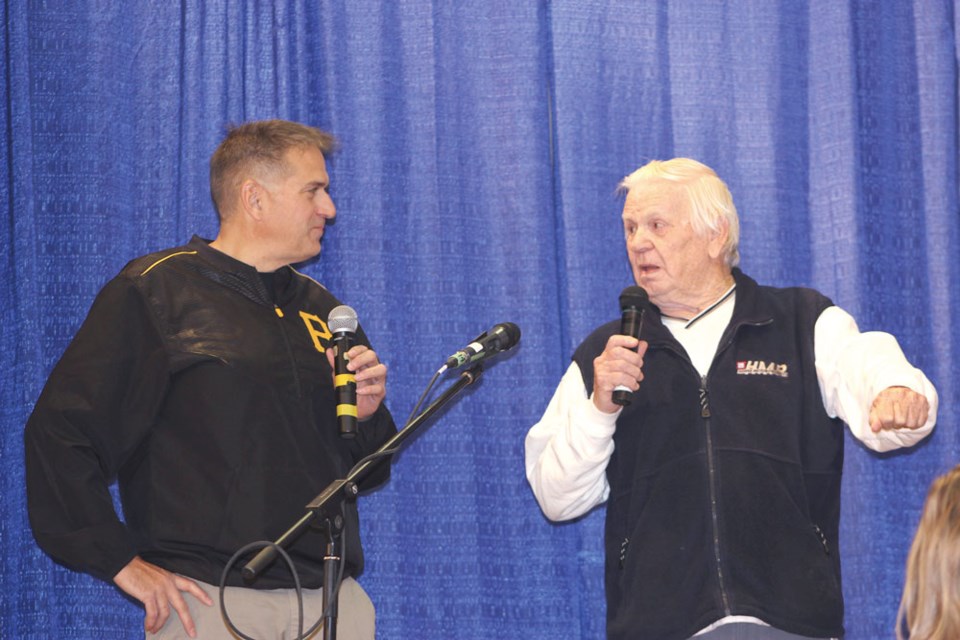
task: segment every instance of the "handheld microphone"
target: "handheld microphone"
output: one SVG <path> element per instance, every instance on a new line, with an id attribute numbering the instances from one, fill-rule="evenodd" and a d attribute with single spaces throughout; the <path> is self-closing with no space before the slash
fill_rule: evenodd
<path id="1" fill-rule="evenodd" d="M 493 355 L 510 349 L 518 343 L 521 333 L 519 328 L 515 323 L 505 322 L 496 325 L 490 330 L 481 334 L 465 347 L 452 355 L 445 361 L 444 369 L 456 369 L 470 363 L 477 362 Z"/>
<path id="2" fill-rule="evenodd" d="M 620 334 L 639 338 L 644 316 L 644 306 L 648 300 L 648 295 L 644 289 L 635 285 L 626 288 L 622 291 L 619 300 L 621 311 L 621 325 Z M 632 399 L 632 391 L 624 386 L 618 385 L 613 392 L 612 401 L 616 404 L 622 406 L 630 406 Z"/>
<path id="3" fill-rule="evenodd" d="M 356 331 L 358 324 L 356 311 L 347 305 L 340 305 L 332 310 L 328 317 L 328 327 L 331 332 L 334 346 L 334 382 L 336 401 L 336 413 L 341 437 L 348 439 L 354 438 L 357 430 L 358 415 L 355 374 L 347 369 L 346 352 L 355 345 Z"/>

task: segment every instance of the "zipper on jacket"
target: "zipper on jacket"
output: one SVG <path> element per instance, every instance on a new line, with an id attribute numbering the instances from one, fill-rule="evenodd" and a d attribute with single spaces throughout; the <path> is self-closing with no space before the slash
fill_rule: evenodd
<path id="1" fill-rule="evenodd" d="M 624 568 L 627 554 L 629 546 L 629 538 L 625 537 L 621 543 L 619 557 L 619 567 L 621 570 Z"/>
<path id="2" fill-rule="evenodd" d="M 825 535 L 820 527 L 816 524 L 813 525 L 814 530 L 820 541 L 826 555 L 831 555 L 829 544 L 827 540 Z"/>
<path id="3" fill-rule="evenodd" d="M 725 616 L 732 616 L 721 560 L 721 551 L 719 531 L 717 484 L 717 472 L 711 425 L 711 412 L 707 387 L 708 375 L 700 376 L 699 402 L 700 406 L 700 415 L 703 420 L 706 438 L 706 452 L 709 486 L 714 558 L 722 603 Z M 724 352 L 733 344 L 735 335 L 744 322 L 738 322 L 727 329 L 721 337 L 710 366 L 711 371 Z M 762 326 L 772 323 L 772 318 L 761 321 L 748 323 L 752 326 Z"/>
<path id="4" fill-rule="evenodd" d="M 300 378 L 291 344 L 283 322 L 284 314 L 278 305 L 274 304 L 274 311 L 278 318 L 277 323 L 285 346 L 293 377 L 296 394 L 298 398 L 302 397 L 302 391 Z"/>
<path id="5" fill-rule="evenodd" d="M 700 398 L 700 414 L 703 419 L 706 438 L 706 453 L 709 485 L 714 557 L 723 608 L 726 616 L 731 615 L 721 560 L 720 540 L 719 535 L 716 477 L 716 472 L 710 420 L 711 415 L 707 387 L 707 378 L 703 375 L 699 392 Z"/>

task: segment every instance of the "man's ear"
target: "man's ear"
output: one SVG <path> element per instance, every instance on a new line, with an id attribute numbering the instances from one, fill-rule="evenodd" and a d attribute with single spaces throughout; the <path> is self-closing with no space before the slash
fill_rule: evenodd
<path id="1" fill-rule="evenodd" d="M 708 251 L 709 255 L 712 259 L 716 259 L 723 255 L 725 245 L 729 235 L 729 226 L 728 222 L 725 218 L 721 218 L 718 230 L 710 232 L 710 238 L 708 246 Z"/>
<path id="2" fill-rule="evenodd" d="M 264 194 L 264 189 L 256 180 L 248 179 L 242 183 L 240 190 L 240 195 L 241 205 L 246 215 L 258 220 L 262 219 L 262 202 Z"/>

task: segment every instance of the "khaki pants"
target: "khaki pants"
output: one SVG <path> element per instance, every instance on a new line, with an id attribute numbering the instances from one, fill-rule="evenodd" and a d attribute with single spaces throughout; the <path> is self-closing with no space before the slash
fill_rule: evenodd
<path id="1" fill-rule="evenodd" d="M 296 591 L 292 589 L 262 590 L 227 586 L 225 593 L 226 610 L 231 622 L 244 635 L 257 640 L 289 640 L 297 637 L 298 627 L 297 621 L 298 611 Z M 375 611 L 371 600 L 359 584 L 352 578 L 344 578 L 338 597 L 337 640 L 375 640 Z M 197 640 L 234 640 L 239 637 L 232 632 L 222 618 L 219 601 L 219 587 L 197 581 L 198 585 L 211 597 L 215 605 L 208 607 L 189 594 L 183 594 L 197 627 Z M 303 589 L 303 631 L 305 632 L 316 623 L 322 614 L 322 589 Z M 164 626 L 158 633 L 145 635 L 148 640 L 189 640 L 176 612 L 172 610 Z M 317 640 L 324 638 L 321 626 L 310 638 Z"/>

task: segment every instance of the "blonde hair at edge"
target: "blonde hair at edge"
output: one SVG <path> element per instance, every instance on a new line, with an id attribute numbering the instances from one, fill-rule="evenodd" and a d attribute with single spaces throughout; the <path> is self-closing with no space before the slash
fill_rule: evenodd
<path id="1" fill-rule="evenodd" d="M 937 478 L 931 485 L 908 557 L 904 590 L 897 618 L 896 638 L 914 640 L 955 640 L 960 638 L 960 464 L 949 472 Z"/>
<path id="2" fill-rule="evenodd" d="M 675 158 L 667 161 L 653 160 L 624 178 L 619 185 L 620 191 L 628 191 L 645 183 L 655 180 L 664 180 L 675 183 L 683 188 L 691 204 L 691 224 L 695 232 L 702 237 L 706 237 L 712 232 L 719 232 L 725 223 L 729 232 L 724 248 L 725 263 L 731 268 L 739 264 L 739 224 L 737 212 L 730 192 L 727 186 L 710 167 L 692 159 L 686 158 Z"/>

